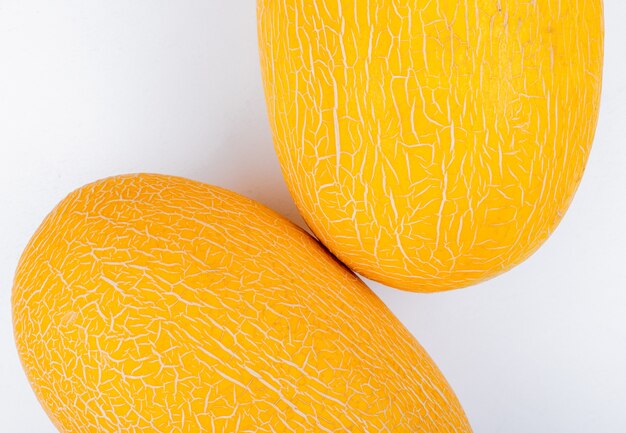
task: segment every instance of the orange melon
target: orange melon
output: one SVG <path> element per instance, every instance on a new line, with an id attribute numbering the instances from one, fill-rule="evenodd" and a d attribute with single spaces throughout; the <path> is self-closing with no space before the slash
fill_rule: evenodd
<path id="1" fill-rule="evenodd" d="M 462 433 L 471 431 L 460 404 L 437 367 L 413 337 L 370 290 L 308 234 L 268 208 L 226 190 L 179 178 L 156 175 L 132 175 L 104 179 L 73 192 L 47 217 L 25 250 L 17 270 L 13 296 L 14 329 L 19 354 L 31 385 L 56 427 L 64 432 L 398 432 Z"/>
<path id="2" fill-rule="evenodd" d="M 426 292 L 454 289 L 474 284 L 510 269 L 533 253 L 555 228 L 568 207 L 584 171 L 598 117 L 603 59 L 603 6 L 601 0 L 424 0 L 304 0 L 299 2 L 258 0 L 259 44 L 268 110 L 278 156 L 290 191 L 311 230 L 343 263 L 366 277 L 403 290 Z"/>

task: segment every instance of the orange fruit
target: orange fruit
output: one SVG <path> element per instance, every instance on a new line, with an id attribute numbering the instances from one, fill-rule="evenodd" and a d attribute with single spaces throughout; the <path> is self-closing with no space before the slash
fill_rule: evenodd
<path id="1" fill-rule="evenodd" d="M 278 156 L 289 188 L 304 218 L 318 238 L 347 266 L 366 277 L 403 290 L 427 292 L 455 289 L 474 284 L 510 269 L 533 253 L 555 228 L 568 207 L 584 171 L 598 117 L 603 61 L 603 6 L 601 0 L 446 0 L 418 1 L 310 0 L 295 2 L 258 0 L 259 43 L 268 110 Z"/>
<path id="2" fill-rule="evenodd" d="M 26 249 L 18 266 L 13 295 L 14 330 L 20 357 L 34 391 L 57 428 L 63 433 L 78 432 L 399 432 L 462 433 L 471 431 L 462 409 L 442 374 L 419 344 L 365 284 L 329 254 L 316 240 L 281 216 L 256 202 L 219 188 L 179 178 L 156 175 L 132 175 L 104 179 L 73 192 L 45 219 Z"/>

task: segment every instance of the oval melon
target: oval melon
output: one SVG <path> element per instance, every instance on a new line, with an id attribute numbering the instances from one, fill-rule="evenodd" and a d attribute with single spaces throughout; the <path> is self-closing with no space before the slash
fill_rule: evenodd
<path id="1" fill-rule="evenodd" d="M 102 180 L 73 192 L 48 216 L 27 247 L 17 270 L 13 298 L 14 328 L 19 354 L 30 382 L 47 413 L 61 432 L 397 432 L 471 432 L 463 410 L 443 376 L 414 338 L 368 288 L 309 235 L 268 208 L 226 190 L 179 178 L 156 175 L 131 175 Z"/>
<path id="2" fill-rule="evenodd" d="M 261 60 L 269 116 L 278 156 L 290 190 L 305 220 L 319 239 L 343 262 L 362 275 L 400 289 L 425 292 L 461 288 L 499 274 L 524 260 L 535 251 L 555 228 L 570 203 L 584 171 L 596 125 L 600 97 L 603 54 L 603 8 L 601 0 L 472 0 L 394 1 L 308 0 L 293 2 L 257 0 Z"/>

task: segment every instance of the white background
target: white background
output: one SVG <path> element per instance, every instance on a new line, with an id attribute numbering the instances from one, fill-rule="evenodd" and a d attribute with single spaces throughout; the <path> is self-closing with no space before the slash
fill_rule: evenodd
<path id="1" fill-rule="evenodd" d="M 258 62 L 254 0 L 195 0 L 107 0 L 0 0 L 0 431 L 16 433 L 55 432 L 32 393 L 20 367 L 12 339 L 10 297 L 13 273 L 21 250 L 45 215 L 71 190 L 93 180 L 115 174 L 146 171 L 179 175 L 226 187 L 260 201 L 297 222 L 301 221 L 284 185 L 273 150 L 265 112 Z M 477 433 L 626 433 L 626 3 L 621 0 L 607 0 L 605 90 L 598 134 L 583 182 L 571 209 L 552 238 L 527 263 L 490 282 L 460 291 L 434 295 L 402 293 L 375 284 L 371 285 L 428 350 L 453 385 Z"/>

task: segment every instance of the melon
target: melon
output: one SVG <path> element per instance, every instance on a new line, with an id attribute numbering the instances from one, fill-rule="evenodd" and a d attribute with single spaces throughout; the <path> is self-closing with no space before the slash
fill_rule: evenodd
<path id="1" fill-rule="evenodd" d="M 498 275 L 525 260 L 548 238 L 566 212 L 584 172 L 596 126 L 601 92 L 603 53 L 603 5 L 601 0 L 424 0 L 312 0 L 290 1 L 258 0 L 258 27 L 260 54 L 268 111 L 278 157 L 289 188 L 305 220 L 317 237 L 347 266 L 366 277 L 403 290 L 429 292 L 462 288 Z"/>
<path id="2" fill-rule="evenodd" d="M 45 220 L 28 245 L 18 265 L 12 301 L 14 330 L 19 356 L 32 387 L 55 426 L 63 433 L 78 432 L 395 432 L 464 433 L 472 430 L 451 388 L 426 352 L 369 288 L 304 231 L 262 205 L 226 190 L 177 177 L 141 174 L 108 178 L 78 189 L 62 201 Z"/>

